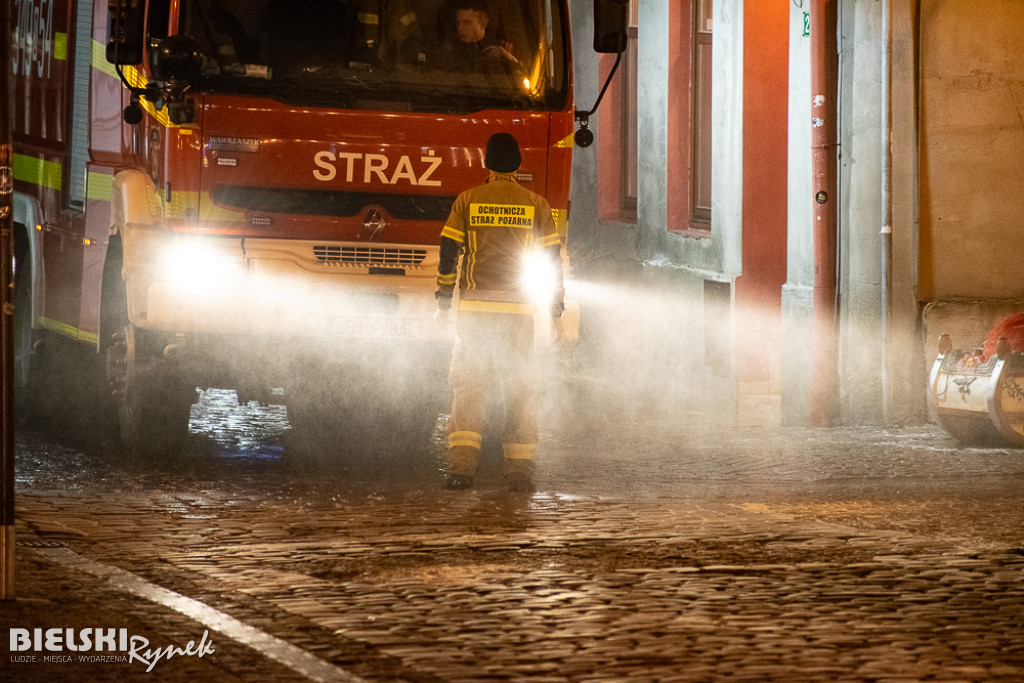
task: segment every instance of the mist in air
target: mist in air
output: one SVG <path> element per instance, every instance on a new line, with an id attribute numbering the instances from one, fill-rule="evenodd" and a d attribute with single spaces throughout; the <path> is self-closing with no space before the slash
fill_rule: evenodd
<path id="1" fill-rule="evenodd" d="M 315 342 L 287 338 L 255 364 L 245 361 L 248 339 L 219 350 L 224 383 L 199 388 L 183 450 L 194 450 L 198 442 L 215 442 L 228 455 L 306 459 L 323 464 L 357 455 L 402 463 L 408 453 L 429 451 L 435 463 L 442 467 L 451 397 L 448 381 L 451 341 L 423 343 L 408 339 L 362 339 L 340 336 Z M 636 428 L 732 423 L 735 410 L 727 358 L 714 350 L 730 340 L 709 338 L 705 320 L 706 298 L 697 299 L 645 276 L 642 267 L 634 283 L 629 278 L 576 275 L 566 282 L 566 299 L 579 307 L 579 338 L 559 346 L 551 346 L 547 319 L 538 316 L 537 402 L 541 435 L 538 455 L 542 477 L 545 465 L 555 466 L 574 447 L 599 448 L 593 437 L 625 441 Z M 57 425 L 79 442 L 97 444 L 98 448 L 116 450 L 115 410 L 103 396 L 103 370 L 92 360 L 54 346 L 42 385 L 61 400 L 35 408 L 44 425 Z M 491 419 L 484 442 L 500 450 L 502 408 L 499 388 L 492 385 Z"/>

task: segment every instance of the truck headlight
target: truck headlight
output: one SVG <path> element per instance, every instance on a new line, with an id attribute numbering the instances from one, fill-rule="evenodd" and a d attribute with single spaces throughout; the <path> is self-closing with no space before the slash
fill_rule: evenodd
<path id="1" fill-rule="evenodd" d="M 228 286 L 240 280 L 243 272 L 243 260 L 240 250 L 231 249 L 230 246 L 237 246 L 233 241 L 231 245 L 220 245 L 198 240 L 184 240 L 171 245 L 160 255 L 158 270 L 160 279 L 183 288 L 204 289 Z"/>

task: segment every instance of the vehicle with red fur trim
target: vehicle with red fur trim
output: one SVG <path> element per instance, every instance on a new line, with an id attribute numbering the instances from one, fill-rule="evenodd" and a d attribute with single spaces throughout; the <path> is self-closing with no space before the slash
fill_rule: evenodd
<path id="1" fill-rule="evenodd" d="M 1014 313 L 1006 316 L 991 329 L 982 345 L 970 351 L 955 349 L 950 335 L 944 333 L 939 340 L 939 354 L 933 364 L 929 380 L 930 392 L 939 423 L 953 436 L 965 444 L 1024 448 L 1024 313 Z"/>

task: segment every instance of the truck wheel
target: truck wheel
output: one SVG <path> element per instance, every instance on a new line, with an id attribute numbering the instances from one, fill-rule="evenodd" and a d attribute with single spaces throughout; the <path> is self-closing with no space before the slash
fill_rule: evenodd
<path id="1" fill-rule="evenodd" d="M 195 387 L 189 387 L 176 378 L 170 363 L 157 356 L 146 354 L 145 332 L 128 323 L 116 332 L 107 352 L 107 377 L 111 395 L 117 410 L 120 436 L 125 454 L 132 458 L 162 458 L 177 454 L 188 432 L 190 407 L 197 397 Z"/>
<path id="2" fill-rule="evenodd" d="M 31 286 L 31 265 L 28 255 L 27 243 L 20 230 L 15 235 L 14 304 L 14 379 L 16 392 L 21 392 L 28 383 L 32 349 L 31 308 L 32 297 Z"/>
<path id="3" fill-rule="evenodd" d="M 39 399 L 35 380 L 38 370 L 38 359 L 34 351 L 34 337 L 32 327 L 33 314 L 32 307 L 32 268 L 27 237 L 20 227 L 16 225 L 15 238 L 15 263 L 13 299 L 14 307 L 13 330 L 14 362 L 14 389 L 18 422 L 24 423 L 36 416 Z"/>

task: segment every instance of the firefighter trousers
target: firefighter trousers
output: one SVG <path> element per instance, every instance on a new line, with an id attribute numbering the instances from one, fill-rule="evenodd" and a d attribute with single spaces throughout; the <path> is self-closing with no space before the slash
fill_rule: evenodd
<path id="1" fill-rule="evenodd" d="M 533 315 L 506 313 L 460 311 L 456 325 L 458 336 L 453 352 L 450 379 L 453 394 L 448 461 L 449 474 L 472 477 L 476 472 L 481 452 L 482 434 L 487 417 L 488 392 L 498 384 L 504 400 L 504 423 L 502 433 L 505 477 L 530 478 L 533 474 L 538 437 L 535 395 L 534 321 Z"/>

